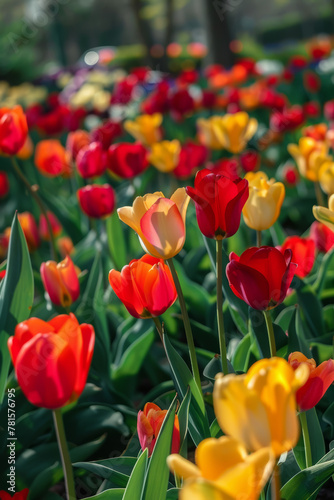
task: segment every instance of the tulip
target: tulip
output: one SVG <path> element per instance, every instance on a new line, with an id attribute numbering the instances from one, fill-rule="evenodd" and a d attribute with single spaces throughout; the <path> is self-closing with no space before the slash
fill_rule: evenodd
<path id="1" fill-rule="evenodd" d="M 327 155 L 327 147 L 325 143 L 320 141 L 316 141 L 310 137 L 301 137 L 298 145 L 289 143 L 288 148 L 289 153 L 294 157 L 301 175 L 314 182 L 318 181 L 319 173 L 320 168 L 325 161 L 329 161 L 333 158 Z"/>
<path id="2" fill-rule="evenodd" d="M 299 429 L 296 411 L 296 402 L 295 393 L 307 380 L 309 372 L 308 367 L 303 363 L 295 372 L 284 358 L 273 357 L 269 359 L 263 359 L 254 363 L 246 374 L 242 375 L 229 374 L 225 376 L 218 374 L 214 385 L 213 398 L 215 414 L 220 426 L 225 433 L 244 444 L 247 450 L 256 451 L 270 446 L 276 458 L 296 445 L 299 435 Z"/>
<path id="3" fill-rule="evenodd" d="M 103 149 L 99 142 L 93 142 L 88 145 L 81 148 L 76 158 L 76 164 L 78 172 L 84 179 L 89 179 L 101 176 L 105 171 L 107 167 L 107 153 Z"/>
<path id="4" fill-rule="evenodd" d="M 242 169 L 246 172 L 250 172 L 258 169 L 260 165 L 260 157 L 259 153 L 254 150 L 249 149 L 241 153 L 240 158 L 240 162 Z"/>
<path id="5" fill-rule="evenodd" d="M 330 359 L 317 366 L 315 360 L 306 358 L 306 356 L 300 352 L 294 352 L 289 355 L 288 361 L 294 370 L 297 370 L 301 364 L 306 364 L 309 370 L 309 376 L 306 382 L 296 391 L 296 400 L 300 411 L 306 411 L 316 406 L 334 380 L 334 360 Z"/>
<path id="6" fill-rule="evenodd" d="M 21 106 L 14 106 L 12 109 L 4 107 L 0 109 L 0 151 L 5 154 L 10 155 L 16 155 L 23 146 L 26 140 L 28 133 L 28 127 L 26 117 Z"/>
<path id="7" fill-rule="evenodd" d="M 115 205 L 115 194 L 113 188 L 108 184 L 101 185 L 93 184 L 79 189 L 77 192 L 79 203 L 82 210 L 86 215 L 92 218 L 104 218 L 109 216 L 113 212 Z"/>
<path id="8" fill-rule="evenodd" d="M 137 428 L 138 436 L 142 450 L 148 449 L 148 455 L 151 456 L 163 422 L 167 413 L 167 410 L 161 410 L 160 407 L 152 403 L 146 403 L 143 411 L 138 411 L 137 424 Z M 178 453 L 180 446 L 180 433 L 178 416 L 175 415 L 174 425 L 172 437 L 171 452 L 174 453 Z"/>
<path id="9" fill-rule="evenodd" d="M 29 251 L 32 252 L 36 250 L 40 246 L 40 241 L 38 229 L 34 216 L 28 212 L 25 212 L 18 214 L 18 219 L 26 239 Z"/>
<path id="10" fill-rule="evenodd" d="M 0 234 L 0 261 L 2 261 L 6 257 L 8 250 L 10 235 L 10 228 L 6 228 L 4 232 L 5 233 Z"/>
<path id="11" fill-rule="evenodd" d="M 322 189 L 328 196 L 334 194 L 334 161 L 325 161 L 321 166 L 319 170 L 319 182 Z"/>
<path id="12" fill-rule="evenodd" d="M 240 223 L 241 211 L 248 197 L 248 182 L 240 178 L 233 180 L 222 175 L 216 175 L 212 173 L 207 168 L 197 173 L 195 180 L 195 188 L 188 186 L 186 189 L 187 194 L 193 199 L 196 205 L 196 212 L 198 224 L 201 231 L 204 235 L 210 238 L 221 239 L 232 236 L 238 230 Z"/>
<path id="13" fill-rule="evenodd" d="M 61 234 L 62 230 L 62 226 L 59 221 L 57 217 L 51 212 L 47 210 L 47 215 L 51 226 L 53 235 L 55 238 L 59 236 Z M 39 232 L 41 239 L 45 240 L 46 241 L 50 241 L 50 235 L 47 223 L 46 218 L 42 213 L 39 220 Z"/>
<path id="14" fill-rule="evenodd" d="M 68 175 L 71 171 L 69 154 L 57 139 L 51 139 L 49 140 L 43 140 L 38 143 L 36 147 L 34 160 L 37 168 L 44 175 L 50 177 L 56 177 L 64 174 Z"/>
<path id="15" fill-rule="evenodd" d="M 179 455 L 170 455 L 167 459 L 167 463 L 172 472 L 186 481 L 180 493 L 180 500 L 237 500 L 242 499 L 257 500 L 264 486 L 269 479 L 275 465 L 275 459 L 270 447 L 265 447 L 248 456 L 246 448 L 239 442 L 231 437 L 224 436 L 218 439 L 209 438 L 202 441 L 197 448 L 195 454 L 195 465 Z"/>
<path id="16" fill-rule="evenodd" d="M 235 158 L 223 158 L 214 163 L 209 163 L 208 167 L 211 172 L 217 175 L 220 175 L 228 178 L 234 181 L 239 179 L 239 174 L 238 174 L 240 166 L 238 160 Z"/>
<path id="17" fill-rule="evenodd" d="M 74 251 L 74 247 L 73 242 L 70 237 L 66 236 L 63 236 L 57 240 L 57 247 L 61 257 L 65 258 L 66 256 L 71 254 Z"/>
<path id="18" fill-rule="evenodd" d="M 204 164 L 206 160 L 208 155 L 208 151 L 205 146 L 196 144 L 196 143 L 191 141 L 187 141 L 181 148 L 178 165 L 176 167 L 173 171 L 173 175 L 178 178 L 183 179 L 190 177 L 193 173 L 195 169 Z"/>
<path id="19" fill-rule="evenodd" d="M 78 398 L 84 389 L 93 353 L 95 337 L 94 328 L 88 324 L 80 325 L 74 315 L 69 315 L 60 315 L 47 322 L 37 318 L 31 318 L 18 324 L 15 329 L 14 335 L 8 339 L 8 346 L 18 382 L 24 394 L 31 404 L 48 409 L 57 409 L 74 401 Z"/>
<path id="20" fill-rule="evenodd" d="M 14 493 L 14 495 L 12 496 L 7 492 L 3 490 L 1 491 L 0 492 L 0 500 L 27 500 L 28 494 L 29 494 L 29 490 L 27 487 L 19 492 Z"/>
<path id="21" fill-rule="evenodd" d="M 312 223 L 310 230 L 310 237 L 314 240 L 316 247 L 318 251 L 326 253 L 331 250 L 334 244 L 334 232 L 324 224 L 317 221 Z"/>
<path id="22" fill-rule="evenodd" d="M 151 115 L 144 114 L 137 117 L 134 121 L 126 120 L 124 124 L 124 129 L 129 133 L 137 140 L 147 147 L 155 143 L 160 141 L 162 136 L 161 130 L 161 126 L 163 117 L 160 113 L 155 113 Z"/>
<path id="23" fill-rule="evenodd" d="M 124 266 L 121 272 L 112 269 L 109 273 L 109 281 L 112 288 L 118 297 L 123 303 L 131 315 L 137 318 L 149 318 L 159 316 L 165 312 L 175 301 L 177 297 L 177 293 L 171 273 L 168 267 L 163 260 L 148 255 L 144 255 L 140 260 L 132 260 L 129 265 Z"/>
<path id="24" fill-rule="evenodd" d="M 3 278 L 4 280 L 4 278 L 6 274 L 6 270 L 2 270 L 1 272 L 0 270 L 0 282 Z"/>
<path id="25" fill-rule="evenodd" d="M 164 141 L 156 143 L 151 146 L 151 152 L 149 156 L 149 162 L 161 172 L 170 172 L 174 170 L 178 164 L 181 150 L 181 143 L 177 140 L 170 141 Z"/>
<path id="26" fill-rule="evenodd" d="M 29 135 L 28 135 L 23 145 L 16 155 L 19 159 L 24 160 L 28 159 L 32 156 L 34 148 L 34 145 Z"/>
<path id="27" fill-rule="evenodd" d="M 320 222 L 324 224 L 331 230 L 334 231 L 334 194 L 332 194 L 329 199 L 328 202 L 328 208 L 327 208 L 320 206 L 313 206 L 313 214 L 316 219 Z"/>
<path id="28" fill-rule="evenodd" d="M 267 246 L 253 247 L 247 249 L 239 258 L 233 251 L 230 255 L 230 262 L 227 266 L 226 271 L 230 287 L 237 297 L 245 301 L 248 305 L 257 310 L 269 310 L 280 304 L 285 298 L 296 270 L 297 264 L 291 262 L 292 256 L 292 252 L 289 248 L 282 254 L 278 249 Z"/>
<path id="29" fill-rule="evenodd" d="M 315 140 L 316 141 L 325 141 L 328 128 L 327 124 L 323 123 L 319 123 L 311 126 L 306 127 L 303 131 L 303 135 L 307 137 L 309 137 Z"/>
<path id="30" fill-rule="evenodd" d="M 135 199 L 132 207 L 123 207 L 118 209 L 118 215 L 121 220 L 132 228 L 138 235 L 144 251 L 158 258 L 169 259 L 179 253 L 183 247 L 186 233 L 185 226 L 186 213 L 190 198 L 188 197 L 184 188 L 179 188 L 174 193 L 170 199 L 165 198 L 162 192 L 156 192 L 152 194 L 147 194 L 143 197 L 138 197 Z"/>
<path id="31" fill-rule="evenodd" d="M 77 131 L 70 132 L 67 137 L 66 144 L 66 149 L 69 154 L 72 161 L 75 161 L 78 154 L 80 150 L 84 147 L 89 145 L 91 141 L 90 142 L 90 137 L 88 132 L 84 130 L 75 130 Z"/>
<path id="32" fill-rule="evenodd" d="M 295 273 L 297 277 L 303 278 L 307 276 L 311 271 L 313 267 L 315 259 L 315 242 L 310 238 L 302 238 L 298 236 L 291 236 L 286 239 L 280 249 L 283 255 L 286 249 L 292 249 L 292 258 L 293 262 L 297 264 L 297 268 Z"/>
<path id="33" fill-rule="evenodd" d="M 112 173 L 123 179 L 130 179 L 142 173 L 148 166 L 147 149 L 139 143 L 117 143 L 109 148 L 108 153 L 108 163 L 107 167 L 110 173 Z"/>
<path id="34" fill-rule="evenodd" d="M 49 296 L 52 303 L 65 308 L 72 306 L 70 305 L 77 300 L 80 294 L 80 287 L 78 277 L 79 269 L 74 266 L 73 262 L 69 256 L 66 256 L 64 260 L 57 264 L 55 261 L 48 261 L 41 264 L 40 271 L 44 287 Z"/>
<path id="35" fill-rule="evenodd" d="M 242 212 L 247 226 L 258 231 L 261 231 L 269 228 L 275 223 L 279 216 L 281 208 L 285 195 L 285 187 L 281 182 L 277 182 L 273 179 L 269 179 L 265 173 L 260 171 L 256 173 L 250 172 L 245 175 L 245 178 L 249 183 L 249 197 L 244 206 Z"/>
<path id="36" fill-rule="evenodd" d="M 185 115 L 188 115 L 194 110 L 195 104 L 194 100 L 188 90 L 186 88 L 175 91 L 170 99 L 170 111 L 173 118 L 177 121 L 182 120 Z"/>
<path id="37" fill-rule="evenodd" d="M 109 121 L 104 122 L 101 126 L 93 130 L 90 135 L 92 142 L 101 142 L 102 147 L 106 152 L 116 137 L 122 135 L 122 129 L 120 123 L 112 120 L 107 120 Z"/>
<path id="38" fill-rule="evenodd" d="M 6 197 L 9 191 L 9 182 L 8 177 L 6 172 L 2 171 L 0 171 L 0 198 L 2 198 Z"/>

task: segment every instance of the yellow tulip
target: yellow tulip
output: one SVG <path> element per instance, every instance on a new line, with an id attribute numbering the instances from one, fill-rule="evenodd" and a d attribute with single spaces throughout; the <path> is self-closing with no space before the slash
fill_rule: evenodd
<path id="1" fill-rule="evenodd" d="M 249 184 L 249 197 L 242 210 L 245 222 L 247 226 L 258 231 L 261 231 L 269 228 L 275 223 L 279 216 L 281 208 L 285 195 L 285 186 L 280 182 L 275 182 L 275 179 L 268 179 L 267 175 L 263 172 L 259 171 L 258 173 L 250 172 L 245 175 L 245 179 L 247 179 Z"/>
<path id="2" fill-rule="evenodd" d="M 170 172 L 174 170 L 178 165 L 181 148 L 181 143 L 177 140 L 167 141 L 168 140 L 153 144 L 151 147 L 151 152 L 149 156 L 149 162 L 161 172 Z"/>
<path id="3" fill-rule="evenodd" d="M 319 181 L 319 170 L 325 161 L 331 161 L 332 157 L 327 155 L 327 146 L 324 142 L 318 141 L 310 137 L 301 137 L 298 145 L 289 143 L 288 148 L 289 153 L 293 156 L 295 160 L 301 175 L 314 182 Z"/>
<path id="4" fill-rule="evenodd" d="M 128 120 L 124 121 L 124 127 L 126 131 L 132 135 L 135 139 L 139 141 L 144 145 L 149 146 L 155 143 L 160 141 L 162 136 L 161 130 L 161 126 L 163 117 L 160 113 L 155 113 L 151 115 L 146 114 L 138 116 L 134 121 Z"/>
<path id="5" fill-rule="evenodd" d="M 248 141 L 252 138 L 256 131 L 258 126 L 257 120 L 249 117 L 249 115 L 245 112 L 240 112 L 233 114 L 227 114 L 222 117 L 214 116 L 207 120 L 203 119 L 197 120 L 199 141 L 211 149 L 225 149 L 234 154 L 240 153 L 246 146 Z"/>
<path id="6" fill-rule="evenodd" d="M 210 438 L 201 442 L 196 450 L 195 459 L 197 466 L 178 455 L 170 455 L 167 460 L 168 465 L 172 472 L 186 481 L 180 493 L 180 500 L 237 500 L 241 498 L 245 500 L 257 500 L 262 489 L 268 480 L 275 464 L 275 458 L 270 448 L 264 448 L 248 456 L 246 449 L 242 444 L 230 437 L 225 436 L 218 439 Z"/>
<path id="7" fill-rule="evenodd" d="M 333 231 L 334 231 L 334 194 L 332 194 L 329 199 L 328 204 L 328 208 L 323 207 L 319 206 L 313 206 L 313 214 L 316 219 L 320 222 L 324 224 Z"/>
<path id="8" fill-rule="evenodd" d="M 217 374 L 213 394 L 214 408 L 218 423 L 224 432 L 243 443 L 248 450 L 256 451 L 269 446 L 276 457 L 280 456 L 283 452 L 288 451 L 297 444 L 299 433 L 299 426 L 296 411 L 295 391 L 305 383 L 309 375 L 309 370 L 306 364 L 301 364 L 295 372 L 284 358 L 273 357 L 256 362 L 245 375 L 236 375 L 232 374 L 225 376 Z"/>
<path id="9" fill-rule="evenodd" d="M 325 161 L 322 165 L 319 171 L 319 182 L 322 189 L 326 194 L 330 196 L 334 193 L 334 162 L 332 161 Z"/>
<path id="10" fill-rule="evenodd" d="M 138 197 L 135 199 L 132 207 L 123 207 L 118 210 L 118 215 L 121 220 L 132 228 L 138 235 L 144 251 L 158 258 L 169 259 L 179 253 L 183 247 L 185 240 L 185 223 L 186 213 L 190 198 L 186 193 L 185 188 L 179 188 L 174 193 L 170 199 L 165 198 L 162 192 L 156 192 L 152 194 L 147 194 L 143 197 Z"/>

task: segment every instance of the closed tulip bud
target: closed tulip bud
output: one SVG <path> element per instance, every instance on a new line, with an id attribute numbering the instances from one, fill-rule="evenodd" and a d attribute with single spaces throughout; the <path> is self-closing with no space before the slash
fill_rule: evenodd
<path id="1" fill-rule="evenodd" d="M 236 296 L 243 300 L 254 309 L 259 310 L 268 310 L 273 308 L 280 304 L 285 298 L 296 270 L 297 264 L 291 262 L 292 258 L 292 251 L 289 249 L 285 250 L 284 255 L 277 249 L 273 247 L 264 246 L 248 248 L 239 258 L 233 251 L 230 255 L 230 263 L 227 265 L 226 272 L 230 287 Z"/>
<path id="2" fill-rule="evenodd" d="M 32 318 L 20 323 L 16 326 L 14 335 L 8 339 L 8 346 L 18 382 L 24 394 L 32 405 L 50 409 L 60 408 L 78 399 L 85 386 L 93 353 L 95 338 L 94 328 L 88 324 L 80 325 L 74 314 L 57 316 L 48 322 L 36 318 Z"/>
<path id="3" fill-rule="evenodd" d="M 18 151 L 16 156 L 20 159 L 22 160 L 26 160 L 30 158 L 32 155 L 34 150 L 34 146 L 30 136 L 27 136 L 27 137 L 21 149 Z"/>
<path id="4" fill-rule="evenodd" d="M 167 413 L 167 410 L 161 410 L 160 407 L 152 403 L 146 403 L 143 411 L 139 411 L 137 419 L 137 431 L 139 440 L 142 450 L 148 449 L 148 455 L 151 456 L 162 425 Z M 178 417 L 176 414 L 175 417 L 172 438 L 171 453 L 178 453 L 180 446 L 180 434 Z"/>
<path id="5" fill-rule="evenodd" d="M 263 359 L 253 364 L 245 375 L 238 375 L 230 374 L 226 376 L 218 374 L 214 385 L 213 398 L 215 414 L 218 422 L 224 432 L 244 445 L 247 450 L 255 451 L 270 447 L 276 457 L 289 450 L 297 444 L 299 433 L 295 393 L 307 380 L 309 373 L 308 367 L 303 363 L 295 372 L 284 358 L 274 357 L 270 359 Z"/>
<path id="6" fill-rule="evenodd" d="M 70 237 L 66 236 L 64 236 L 59 238 L 58 239 L 56 243 L 56 244 L 61 257 L 65 258 L 66 256 L 71 254 L 73 252 L 74 248 L 73 242 Z"/>
<path id="7" fill-rule="evenodd" d="M 146 148 L 140 143 L 118 143 L 109 147 L 108 154 L 108 166 L 107 164 L 108 171 L 123 179 L 130 179 L 142 173 L 148 166 L 148 153 Z"/>
<path id="8" fill-rule="evenodd" d="M 70 159 L 68 153 L 58 140 L 54 139 L 43 140 L 38 143 L 35 150 L 35 159 L 34 157 L 35 164 L 39 171 L 44 175 L 48 177 L 56 177 L 60 175 L 67 175 L 71 172 Z"/>
<path id="9" fill-rule="evenodd" d="M 300 352 L 294 352 L 289 355 L 288 361 L 294 370 L 297 370 L 301 364 L 305 364 L 309 370 L 309 376 L 305 383 L 297 390 L 296 395 L 297 404 L 301 412 L 302 411 L 306 411 L 317 405 L 329 387 L 334 381 L 334 363 L 333 359 L 330 359 L 317 366 L 315 360 L 306 358 L 306 356 Z"/>
<path id="10" fill-rule="evenodd" d="M 132 207 L 123 207 L 118 209 L 118 215 L 121 220 L 132 228 L 138 235 L 144 251 L 158 258 L 169 259 L 173 257 L 181 251 L 184 245 L 186 232 L 185 227 L 185 223 L 186 213 L 190 198 L 188 197 L 184 188 L 179 188 L 174 193 L 170 199 L 165 198 L 162 192 L 156 192 L 152 194 L 147 194 L 143 197 L 138 197 L 135 199 Z"/>
<path id="11" fill-rule="evenodd" d="M 40 239 L 38 229 L 35 218 L 31 213 L 27 212 L 22 213 L 18 214 L 18 219 L 26 239 L 29 251 L 32 252 L 36 250 L 40 245 Z"/>
<path id="12" fill-rule="evenodd" d="M 160 113 L 155 113 L 151 115 L 144 114 L 137 117 L 134 121 L 126 120 L 124 124 L 124 129 L 129 133 L 137 140 L 147 147 L 155 143 L 160 141 L 162 137 L 161 128 L 162 121 L 163 117 Z"/>
<path id="13" fill-rule="evenodd" d="M 258 231 L 261 231 L 270 228 L 276 221 L 278 219 L 285 195 L 285 187 L 281 182 L 277 182 L 273 179 L 268 179 L 267 175 L 263 172 L 260 171 L 256 173 L 250 172 L 245 175 L 245 178 L 249 183 L 249 197 L 242 211 L 247 226 Z"/>
<path id="14" fill-rule="evenodd" d="M 209 438 L 202 441 L 197 448 L 195 454 L 195 464 L 176 454 L 170 455 L 167 459 L 167 464 L 172 472 L 185 481 L 179 496 L 180 500 L 232 500 L 245 499 L 254 500 L 258 499 L 261 491 L 269 479 L 275 465 L 275 457 L 270 447 L 265 447 L 249 455 L 245 446 L 232 437 L 224 436 L 217 439 Z"/>
<path id="15" fill-rule="evenodd" d="M 260 165 L 260 156 L 258 152 L 250 149 L 245 151 L 240 154 L 240 162 L 242 169 L 246 172 L 250 172 L 258 169 Z"/>
<path id="16" fill-rule="evenodd" d="M 100 185 L 96 184 L 92 184 L 79 189 L 77 195 L 81 209 L 88 217 L 100 219 L 99 218 L 107 218 L 113 211 L 115 207 L 115 194 L 113 188 L 108 184 Z"/>
<path id="17" fill-rule="evenodd" d="M 138 318 L 149 318 L 159 316 L 165 312 L 175 301 L 177 297 L 177 293 L 171 273 L 168 267 L 163 260 L 148 255 L 144 255 L 140 260 L 133 260 L 119 272 L 113 269 L 109 273 L 109 281 L 112 288 L 118 297 L 123 303 L 131 315 Z"/>
<path id="18" fill-rule="evenodd" d="M 318 251 L 326 253 L 331 250 L 334 245 L 334 232 L 324 224 L 317 221 L 312 223 L 310 230 L 310 238 L 314 240 L 316 247 Z"/>
<path id="19" fill-rule="evenodd" d="M 21 106 L 14 106 L 12 109 L 4 107 L 0 109 L 0 151 L 8 155 L 16 155 L 24 145 L 28 134 L 28 127 L 26 117 Z"/>
<path id="20" fill-rule="evenodd" d="M 323 163 L 333 159 L 327 155 L 327 145 L 323 142 L 314 140 L 310 137 L 301 137 L 298 145 L 289 143 L 288 148 L 289 153 L 293 156 L 295 160 L 301 175 L 314 182 L 319 181 L 319 170 Z"/>
<path id="21" fill-rule="evenodd" d="M 84 147 L 89 145 L 91 141 L 90 136 L 88 132 L 84 130 L 75 130 L 77 131 L 70 132 L 67 137 L 66 144 L 66 149 L 68 152 L 72 161 L 74 162 L 80 150 Z"/>
<path id="22" fill-rule="evenodd" d="M 6 172 L 2 171 L 0 171 L 0 198 L 2 198 L 6 197 L 9 191 L 9 182 L 8 177 Z"/>
<path id="23" fill-rule="evenodd" d="M 295 273 L 297 277 L 303 278 L 307 276 L 311 271 L 313 267 L 315 259 L 315 245 L 314 241 L 310 238 L 302 238 L 298 236 L 291 236 L 286 239 L 280 249 L 284 255 L 285 250 L 290 249 L 292 252 L 292 261 L 298 266 Z"/>
<path id="24" fill-rule="evenodd" d="M 248 197 L 248 182 L 242 178 L 233 179 L 212 173 L 207 168 L 197 173 L 195 180 L 195 188 L 188 186 L 186 189 L 187 194 L 194 200 L 196 207 L 197 222 L 202 233 L 209 238 L 222 239 L 232 236 L 239 228 L 242 209 Z"/>
<path id="25" fill-rule="evenodd" d="M 181 143 L 177 140 L 170 141 L 164 141 L 156 143 L 151 146 L 151 152 L 149 156 L 149 162 L 161 172 L 170 172 L 174 170 L 178 164 L 181 150 Z"/>
<path id="26" fill-rule="evenodd" d="M 98 142 L 94 142 L 90 144 L 81 148 L 76 158 L 76 163 L 77 169 L 80 175 L 84 178 L 89 179 L 101 176 L 105 171 L 107 167 L 107 153 L 103 150 L 102 145 Z"/>
<path id="27" fill-rule="evenodd" d="M 47 215 L 52 229 L 53 237 L 57 237 L 61 234 L 62 230 L 62 226 L 59 221 L 57 217 L 51 212 L 47 210 Z M 50 236 L 49 229 L 47 224 L 46 217 L 42 213 L 39 220 L 39 233 L 42 240 L 48 241 L 50 240 Z"/>
<path id="28" fill-rule="evenodd" d="M 334 194 L 332 194 L 329 199 L 328 202 L 328 208 L 327 208 L 320 206 L 313 206 L 313 214 L 316 219 L 320 222 L 326 225 L 330 230 L 334 231 Z"/>
<path id="29" fill-rule="evenodd" d="M 49 296 L 52 303 L 65 308 L 72 306 L 70 305 L 77 300 L 80 294 L 80 287 L 78 277 L 79 270 L 74 266 L 73 262 L 69 256 L 66 256 L 64 260 L 57 264 L 55 261 L 48 261 L 41 264 L 40 271 L 44 287 Z"/>

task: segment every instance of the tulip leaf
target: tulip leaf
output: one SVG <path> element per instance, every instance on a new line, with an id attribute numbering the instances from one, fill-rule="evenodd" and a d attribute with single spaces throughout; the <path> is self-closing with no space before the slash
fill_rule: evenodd
<path id="1" fill-rule="evenodd" d="M 118 457 L 91 462 L 79 462 L 73 463 L 73 467 L 80 468 L 91 472 L 105 479 L 111 478 L 114 473 L 119 473 L 123 476 L 129 477 L 137 461 L 136 457 L 119 456 L 121 457 Z"/>
<path id="2" fill-rule="evenodd" d="M 108 245 L 110 253 L 111 258 L 116 270 L 120 271 L 124 266 L 128 264 L 127 255 L 127 251 L 124 234 L 124 226 L 120 220 L 116 211 L 106 220 L 106 225 Z"/>
<path id="3" fill-rule="evenodd" d="M 323 258 L 319 269 L 317 273 L 317 277 L 315 282 L 313 283 L 312 287 L 317 295 L 319 297 L 320 297 L 323 290 L 330 265 L 332 262 L 334 254 L 334 248 L 332 248 L 332 250 L 325 254 Z"/>
<path id="4" fill-rule="evenodd" d="M 303 328 L 303 324 L 300 316 L 300 312 L 299 308 L 295 308 L 294 312 L 289 325 L 288 334 L 288 352 L 289 354 L 296 351 L 302 352 L 304 355 L 309 356 L 310 352 L 309 348 L 306 341 Z"/>
<path id="5" fill-rule="evenodd" d="M 180 431 L 180 453 L 183 457 L 187 452 L 187 437 L 189 417 L 189 411 L 191 399 L 191 395 L 190 388 L 188 387 L 186 395 L 183 400 L 177 413 L 179 421 Z"/>
<path id="6" fill-rule="evenodd" d="M 316 410 L 317 409 L 313 408 L 305 412 L 309 434 L 311 450 L 312 460 L 312 464 L 317 463 L 325 454 L 325 444 L 323 435 L 322 431 L 317 414 Z M 300 433 L 299 441 L 296 446 L 293 450 L 296 460 L 298 464 L 301 469 L 306 469 L 305 456 L 305 448 L 302 433 Z"/>
<path id="7" fill-rule="evenodd" d="M 171 344 L 167 335 L 164 335 L 164 343 L 168 359 L 172 372 L 172 377 L 177 391 L 183 398 L 185 397 L 189 386 L 192 395 L 191 399 L 189 417 L 189 432 L 196 446 L 205 438 L 210 437 L 210 431 L 204 402 L 203 398 L 187 365 Z"/>
<path id="8" fill-rule="evenodd" d="M 172 437 L 174 426 L 175 414 L 177 403 L 176 395 L 170 406 L 162 424 L 159 434 L 154 447 L 147 471 L 142 499 L 143 500 L 166 500 L 166 496 L 168 485 L 169 471 L 166 462 L 167 458 L 171 451 Z"/>
<path id="9" fill-rule="evenodd" d="M 179 496 L 179 494 L 181 490 L 177 488 L 173 488 L 167 491 L 167 493 L 166 500 L 178 500 Z"/>
<path id="10" fill-rule="evenodd" d="M 211 425 L 210 428 L 211 437 L 216 438 L 220 437 L 224 434 L 223 433 L 218 423 L 217 419 L 214 419 L 214 420 Z"/>
<path id="11" fill-rule="evenodd" d="M 148 459 L 148 449 L 145 449 L 140 456 L 137 461 L 134 467 L 126 487 L 122 500 L 141 500 L 141 499 L 147 467 Z"/>
<path id="12" fill-rule="evenodd" d="M 125 490 L 124 488 L 112 488 L 114 489 L 110 489 L 103 491 L 103 492 L 93 496 L 87 497 L 86 500 L 122 500 Z"/>
<path id="13" fill-rule="evenodd" d="M 18 221 L 17 215 L 15 214 L 11 228 L 6 274 L 0 285 L 0 403 L 2 402 L 10 364 L 10 357 L 7 346 L 8 336 L 13 335 L 17 323 L 25 320 L 29 317 L 33 303 L 34 293 L 34 284 L 33 275 L 28 248 L 24 234 Z"/>
<path id="14" fill-rule="evenodd" d="M 277 221 L 270 227 L 270 231 L 273 242 L 273 244 L 275 247 L 283 244 L 286 238 L 286 234 L 278 221 Z"/>
<path id="15" fill-rule="evenodd" d="M 219 355 L 215 355 L 204 368 L 203 375 L 210 380 L 214 382 L 215 378 L 215 376 L 223 371 L 222 368 L 221 358 Z M 232 365 L 229 360 L 227 360 L 228 368 L 229 373 L 234 373 L 234 370 Z"/>
<path id="16" fill-rule="evenodd" d="M 311 286 L 306 284 L 301 280 L 296 277 L 294 279 L 299 303 L 306 320 L 308 326 L 313 337 L 318 337 L 324 334 L 324 323 L 322 313 L 322 306 L 320 300 L 314 292 Z"/>

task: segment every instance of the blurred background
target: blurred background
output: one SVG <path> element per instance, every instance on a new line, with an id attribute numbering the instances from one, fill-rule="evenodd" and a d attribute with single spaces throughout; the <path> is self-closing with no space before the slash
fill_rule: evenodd
<path id="1" fill-rule="evenodd" d="M 334 25 L 334 0 L 326 0 L 216 0 L 0 0 L 0 79 L 15 84 L 35 79 L 44 74 L 56 73 L 60 68 L 94 64 L 94 54 L 89 51 L 95 47 L 108 47 L 103 53 L 107 63 L 125 67 L 148 64 L 155 69 L 177 71 L 180 57 L 185 64 L 189 60 L 221 63 L 227 66 L 231 65 L 236 55 L 260 59 L 274 57 L 283 61 L 293 53 L 303 53 L 305 41 L 322 34 L 332 35 Z"/>

